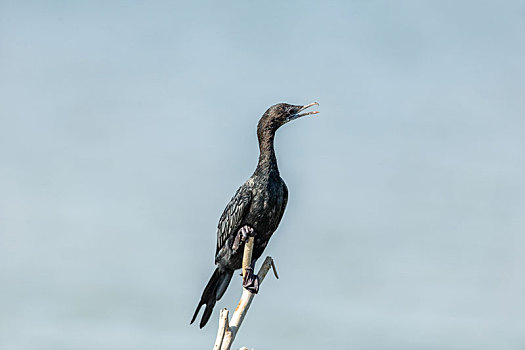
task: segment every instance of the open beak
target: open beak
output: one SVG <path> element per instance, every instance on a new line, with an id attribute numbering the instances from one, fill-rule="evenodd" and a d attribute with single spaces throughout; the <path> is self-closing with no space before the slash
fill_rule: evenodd
<path id="1" fill-rule="evenodd" d="M 299 113 L 306 109 L 315 105 L 319 106 L 319 103 L 315 102 L 309 104 L 299 107 L 299 108 L 295 114 L 291 115 L 291 116 L 288 121 L 294 120 L 298 118 L 303 116 L 315 114 L 319 113 L 319 111 L 312 111 L 303 113 Z"/>

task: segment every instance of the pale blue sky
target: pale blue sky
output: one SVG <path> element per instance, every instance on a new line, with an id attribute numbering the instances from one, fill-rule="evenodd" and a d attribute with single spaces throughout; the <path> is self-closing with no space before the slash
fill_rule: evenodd
<path id="1" fill-rule="evenodd" d="M 277 155 L 281 172 L 290 190 L 290 202 L 282 223 L 266 252 L 275 257 L 282 279 L 265 281 L 236 343 L 257 349 L 293 348 L 394 349 L 523 349 L 525 345 L 525 101 L 525 1 L 303 1 L 280 2 L 0 1 L 0 348 L 4 350 L 111 349 L 200 349 L 213 346 L 218 312 L 204 330 L 187 325 L 213 266 L 216 222 L 229 198 L 254 169 L 257 158 L 256 122 L 265 109 L 278 101 L 299 104 L 319 101 L 321 114 L 285 125 L 277 134 Z M 240 280 L 234 279 L 227 295 L 216 307 L 233 309 L 240 292 Z M 295 296 L 300 283 L 308 286 Z"/>

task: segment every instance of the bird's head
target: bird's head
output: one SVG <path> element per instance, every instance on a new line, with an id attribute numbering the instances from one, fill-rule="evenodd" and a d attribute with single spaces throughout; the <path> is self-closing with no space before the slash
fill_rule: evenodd
<path id="1" fill-rule="evenodd" d="M 258 129 L 258 133 L 269 132 L 274 133 L 278 128 L 287 123 L 300 117 L 320 113 L 317 111 L 302 112 L 306 109 L 315 105 L 320 105 L 316 102 L 305 105 L 292 105 L 285 103 L 276 104 L 272 106 L 264 113 L 259 122 Z"/>

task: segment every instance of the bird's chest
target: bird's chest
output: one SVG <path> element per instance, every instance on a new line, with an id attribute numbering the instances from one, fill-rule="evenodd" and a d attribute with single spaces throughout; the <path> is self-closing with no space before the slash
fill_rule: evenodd
<path id="1" fill-rule="evenodd" d="M 278 182 L 273 183 L 268 183 L 258 188 L 254 197 L 250 212 L 248 216 L 248 221 L 254 229 L 257 234 L 264 237 L 269 237 L 276 229 L 279 223 L 282 213 L 284 202 L 284 191 L 283 186 Z"/>

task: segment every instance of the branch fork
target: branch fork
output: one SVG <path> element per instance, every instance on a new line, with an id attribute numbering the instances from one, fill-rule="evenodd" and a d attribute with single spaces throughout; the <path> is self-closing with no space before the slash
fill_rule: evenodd
<path id="1" fill-rule="evenodd" d="M 244 288 L 239 302 L 230 320 L 228 321 L 229 311 L 225 308 L 220 311 L 219 324 L 216 341 L 213 350 L 230 350 L 234 340 L 250 306 L 255 294 Z M 245 244 L 242 267 L 243 281 L 246 274 L 246 268 L 250 266 L 252 256 L 254 241 L 254 237 L 250 236 Z M 259 285 L 262 283 L 271 267 L 272 268 L 276 277 L 278 277 L 274 262 L 272 258 L 268 256 L 261 266 L 257 274 L 259 278 Z"/>

